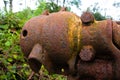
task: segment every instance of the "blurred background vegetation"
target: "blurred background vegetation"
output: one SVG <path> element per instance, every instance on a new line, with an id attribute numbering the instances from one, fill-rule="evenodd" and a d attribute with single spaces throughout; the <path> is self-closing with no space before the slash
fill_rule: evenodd
<path id="1" fill-rule="evenodd" d="M 31 18 L 32 17 L 40 15 L 43 11 L 47 9 L 50 13 L 52 12 L 56 12 L 60 10 L 60 8 L 65 6 L 64 4 L 70 4 L 67 7 L 68 10 L 71 11 L 71 6 L 74 5 L 78 7 L 80 10 L 81 0 L 73 0 L 67 1 L 69 0 L 63 0 L 62 5 L 63 6 L 58 5 L 58 4 L 60 0 L 49 0 L 49 2 L 47 2 L 44 0 L 38 0 L 39 4 L 39 6 L 34 10 L 32 10 L 28 7 L 25 9 L 21 11 L 17 12 L 13 12 L 12 9 L 12 2 L 15 0 L 8 0 L 9 2 L 10 8 L 9 12 L 6 8 L 7 3 L 6 0 L 2 0 L 4 1 L 5 8 L 4 6 L 4 11 L 1 11 L 0 9 L 0 80 L 27 80 L 28 78 L 31 73 L 32 72 L 27 63 L 27 61 L 24 57 L 21 51 L 19 44 L 20 32 L 25 22 Z M 42 67 L 41 71 L 42 76 L 42 80 L 66 80 L 66 76 L 56 75 L 58 74 L 51 75 L 50 76 L 46 70 L 45 70 L 43 66 Z M 89 11 L 93 13 L 97 21 L 98 20 L 102 20 L 106 19 L 106 17 L 100 14 L 99 9 L 98 11 L 98 6 L 95 4 L 93 8 L 88 7 L 87 11 Z M 36 80 L 40 79 L 39 74 L 38 76 L 37 74 L 32 77 L 32 80 Z M 114 5 L 119 7 L 119 5 L 120 4 L 116 3 Z"/>

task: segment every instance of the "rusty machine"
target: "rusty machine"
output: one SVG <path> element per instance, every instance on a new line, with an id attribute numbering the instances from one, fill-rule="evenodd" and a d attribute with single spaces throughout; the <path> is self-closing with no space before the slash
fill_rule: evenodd
<path id="1" fill-rule="evenodd" d="M 87 12 L 83 13 L 80 17 L 75 14 L 74 13 L 63 10 L 61 10 L 61 11 L 53 13 L 44 12 L 42 15 L 35 17 L 31 19 L 27 22 L 26 23 L 22 29 L 21 35 L 20 38 L 20 45 L 23 52 L 27 59 L 31 69 L 35 72 L 39 72 L 41 65 L 45 65 L 44 66 L 49 72 L 50 73 L 54 73 L 66 75 L 68 76 L 67 79 L 70 80 L 120 80 L 120 26 L 115 22 L 110 20 L 96 21 L 91 13 Z"/>

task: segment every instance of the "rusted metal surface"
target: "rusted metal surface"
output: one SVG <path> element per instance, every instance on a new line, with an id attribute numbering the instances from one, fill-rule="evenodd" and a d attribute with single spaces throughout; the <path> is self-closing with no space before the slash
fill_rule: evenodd
<path id="1" fill-rule="evenodd" d="M 94 20 L 94 16 L 90 13 L 85 13 L 80 17 L 76 16 L 74 13 L 68 12 L 63 10 L 63 11 L 58 12 L 49 14 L 49 12 L 45 12 L 41 15 L 33 18 L 28 21 L 23 28 L 21 33 L 20 42 L 21 48 L 25 56 L 28 58 L 28 62 L 31 68 L 34 72 L 39 72 L 41 65 L 43 64 L 47 70 L 51 73 L 63 74 L 68 76 L 68 80 L 119 80 L 120 78 L 120 31 L 120 27 L 117 23 L 110 20 L 96 21 Z M 64 71 L 61 70 L 64 69 Z"/>
<path id="2" fill-rule="evenodd" d="M 99 60 L 96 59 L 92 62 L 84 62 L 79 60 L 77 67 L 78 67 L 78 72 L 79 78 L 77 79 L 82 80 L 116 80 L 112 78 L 115 77 L 112 75 L 114 75 L 112 67 L 112 63 L 108 61 L 101 60 L 97 59 Z"/>
<path id="3" fill-rule="evenodd" d="M 114 21 L 119 25 L 120 25 L 120 21 Z"/>
<path id="4" fill-rule="evenodd" d="M 74 66 L 77 53 L 79 50 L 80 31 L 80 25 L 81 21 L 79 17 L 76 15 L 70 12 L 65 11 L 61 11 L 56 13 L 46 14 L 46 13 L 37 17 L 35 17 L 29 20 L 25 25 L 22 30 L 20 44 L 21 44 L 21 48 L 25 55 L 28 59 L 30 66 L 35 72 L 38 72 L 40 67 L 40 65 L 36 65 L 38 62 L 38 64 L 40 63 L 44 64 L 47 69 L 50 73 L 57 73 L 68 74 L 69 72 L 68 68 L 69 69 L 72 69 L 69 71 L 73 71 L 74 70 Z M 64 72 L 61 72 L 61 69 L 65 69 Z M 39 47 L 34 45 L 38 45 L 39 43 Z M 36 66 L 39 68 L 34 67 L 32 66 Z"/>
<path id="5" fill-rule="evenodd" d="M 89 46 L 83 46 L 83 50 L 82 48 L 81 51 L 79 55 L 81 59 L 81 60 L 86 61 L 92 61 L 93 60 L 95 56 L 95 52 L 93 48 L 94 47 L 87 45 Z"/>
<path id="6" fill-rule="evenodd" d="M 119 80 L 120 78 L 120 69 L 117 67 L 120 66 L 119 60 L 120 62 L 120 49 L 119 51 L 120 43 L 119 45 L 120 39 L 120 29 L 119 25 L 118 25 L 114 22 L 110 20 L 106 20 L 102 21 L 96 21 L 90 25 L 83 25 L 82 27 L 81 34 L 82 38 L 81 39 L 81 43 L 83 46 L 83 48 L 87 48 L 83 50 L 81 49 L 79 56 L 80 56 L 80 59 L 77 64 L 79 79 L 82 80 L 114 80 Z M 85 53 L 86 51 L 87 58 L 92 58 L 90 54 L 92 53 L 92 54 L 94 53 L 94 59 L 90 60 L 89 62 L 82 59 L 80 54 L 84 52 Z M 85 50 L 88 49 L 89 48 L 84 46 L 89 46 L 88 45 L 92 46 L 92 48 L 96 51 L 94 52 L 89 51 L 91 50 Z"/>
<path id="7" fill-rule="evenodd" d="M 84 12 L 81 16 L 82 24 L 85 25 L 89 25 L 95 21 L 93 14 L 89 12 Z"/>

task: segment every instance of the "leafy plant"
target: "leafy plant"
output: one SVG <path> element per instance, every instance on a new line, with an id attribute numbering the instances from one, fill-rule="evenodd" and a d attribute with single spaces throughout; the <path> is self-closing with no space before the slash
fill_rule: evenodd
<path id="1" fill-rule="evenodd" d="M 10 28 L 9 30 L 0 30 L 0 65 L 1 63 L 0 67 L 0 71 L 1 69 L 0 74 L 0 79 L 5 80 L 10 80 L 12 79 L 17 80 L 18 78 L 18 77 L 22 79 L 26 79 L 25 75 L 26 76 L 28 76 L 28 75 L 30 71 L 29 67 L 25 62 L 25 60 L 22 53 L 20 49 L 19 42 L 19 30 L 18 32 L 14 31 L 16 32 L 11 32 Z"/>
<path id="2" fill-rule="evenodd" d="M 34 16 L 34 13 L 33 12 L 35 11 L 31 10 L 29 7 L 27 8 L 22 11 L 15 13 L 18 18 L 20 19 L 19 24 L 20 28 L 22 28 L 25 22 L 29 19 Z"/>
<path id="3" fill-rule="evenodd" d="M 41 1 L 37 0 L 39 1 L 39 5 L 35 11 L 34 12 L 35 17 L 36 16 L 41 14 L 46 8 L 46 2 L 43 0 L 42 1 L 40 0 Z"/>
<path id="4" fill-rule="evenodd" d="M 93 14 L 95 15 L 94 16 L 96 20 L 100 21 L 101 20 L 105 20 L 106 18 L 106 17 L 102 15 L 98 12 L 97 12 Z"/>
<path id="5" fill-rule="evenodd" d="M 58 12 L 59 11 L 61 7 L 59 6 L 53 2 L 49 3 L 51 2 L 47 2 L 46 4 L 46 8 L 44 9 L 47 9 L 50 13 L 54 12 Z"/>
<path id="6" fill-rule="evenodd" d="M 13 13 L 7 13 L 3 15 L 2 16 L 0 19 L 1 25 L 5 25 L 5 23 L 8 27 L 9 28 L 19 28 L 19 24 L 18 26 L 20 19 Z"/>

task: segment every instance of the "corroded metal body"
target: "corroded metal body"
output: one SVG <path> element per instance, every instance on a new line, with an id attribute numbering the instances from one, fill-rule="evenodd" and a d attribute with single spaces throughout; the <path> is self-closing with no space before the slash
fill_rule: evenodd
<path id="1" fill-rule="evenodd" d="M 25 55 L 28 59 L 28 63 L 30 64 L 31 69 L 35 72 L 39 72 L 41 65 L 43 64 L 47 70 L 51 73 L 56 73 L 66 75 L 68 76 L 68 80 L 119 80 L 120 78 L 120 50 L 120 27 L 117 23 L 110 20 L 99 21 L 95 21 L 93 16 L 92 15 L 92 14 L 87 13 L 87 16 L 85 12 L 81 17 L 81 18 L 74 14 L 70 12 L 64 11 L 62 11 L 58 12 L 49 14 L 45 12 L 46 13 L 41 15 L 33 18 L 28 21 L 22 29 L 20 42 L 21 48 Z"/>
<path id="2" fill-rule="evenodd" d="M 76 15 L 70 12 L 63 11 L 59 11 L 61 12 L 53 13 L 48 15 L 44 15 L 44 14 L 34 18 L 30 19 L 25 25 L 22 30 L 21 36 L 21 40 L 20 42 L 22 50 L 25 54 L 25 55 L 28 59 L 30 66 L 35 72 L 38 72 L 40 68 L 40 65 L 36 65 L 38 64 L 38 62 L 44 64 L 48 71 L 52 73 L 60 73 L 67 74 L 69 71 L 68 69 L 72 69 L 70 71 L 74 71 L 74 67 L 76 56 L 78 53 L 80 49 L 80 34 L 81 22 L 80 18 Z M 61 68 L 65 70 L 65 72 L 61 72 Z M 34 67 L 35 64 L 36 66 Z"/>
<path id="3" fill-rule="evenodd" d="M 120 63 L 120 52 L 119 48 L 120 46 L 119 42 L 120 43 L 119 39 L 120 35 L 120 29 L 119 25 L 118 25 L 110 20 L 106 20 L 102 21 L 97 22 L 96 20 L 93 24 L 92 24 L 88 26 L 82 26 L 81 37 L 82 35 L 81 42 L 82 46 L 83 44 L 83 49 L 82 48 L 80 54 L 84 54 L 87 60 L 87 61 L 81 57 L 85 57 L 84 56 L 80 56 L 80 58 L 77 64 L 79 79 L 82 80 L 87 80 L 85 79 L 92 80 L 119 80 L 120 78 L 120 67 L 119 69 Z M 92 48 L 86 48 L 84 49 L 85 46 L 91 46 Z M 93 51 L 92 49 L 93 49 L 95 50 Z M 91 55 L 95 54 L 94 55 L 94 56 Z M 83 77 L 84 76 L 86 77 Z"/>

